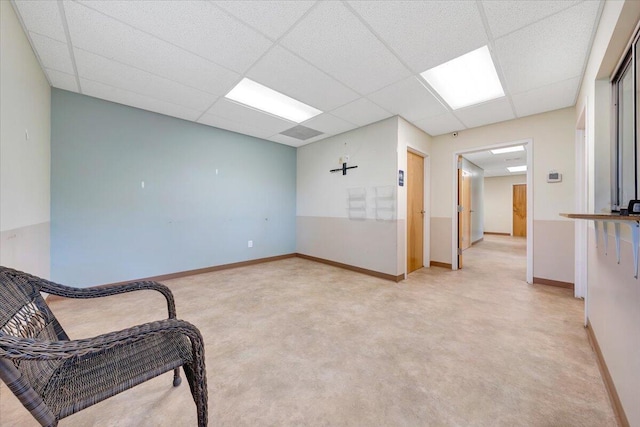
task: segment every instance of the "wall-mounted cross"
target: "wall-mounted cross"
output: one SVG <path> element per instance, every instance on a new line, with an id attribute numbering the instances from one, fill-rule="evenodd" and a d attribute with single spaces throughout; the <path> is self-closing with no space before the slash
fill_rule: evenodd
<path id="1" fill-rule="evenodd" d="M 342 171 L 342 175 L 346 175 L 348 169 L 353 169 L 359 167 L 357 166 L 353 166 L 347 167 L 347 163 L 343 163 L 341 168 L 330 170 L 330 172 L 337 172 Z"/>

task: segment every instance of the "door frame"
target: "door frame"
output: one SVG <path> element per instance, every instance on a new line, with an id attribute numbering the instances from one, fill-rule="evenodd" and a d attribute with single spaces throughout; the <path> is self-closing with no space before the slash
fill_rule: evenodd
<path id="1" fill-rule="evenodd" d="M 423 191 L 424 201 L 423 199 L 425 213 L 423 220 L 423 261 L 424 269 L 430 267 L 430 262 L 431 258 L 430 251 L 430 221 L 431 217 L 430 188 L 430 155 L 408 144 L 404 156 L 404 170 L 406 173 L 407 157 L 406 152 L 410 152 L 423 158 L 424 174 Z M 403 254 L 398 261 L 403 267 L 401 271 L 404 271 L 404 279 L 406 279 L 409 273 L 407 271 L 407 258 L 408 256 L 406 248 L 408 239 L 408 217 L 407 213 L 408 199 L 406 192 L 406 187 L 398 187 L 404 188 L 403 197 L 399 192 L 398 199 L 399 203 L 403 206 L 405 220 L 401 224 L 398 229 L 398 233 L 404 235 L 404 249 L 400 252 Z"/>
<path id="2" fill-rule="evenodd" d="M 587 147 L 587 102 L 585 106 L 581 112 L 576 125 L 576 138 L 575 142 L 576 162 L 575 195 L 576 193 L 575 206 L 576 212 L 581 213 L 588 213 L 588 185 L 587 174 L 589 157 L 589 151 Z M 574 245 L 575 255 L 574 266 L 575 270 L 574 275 L 574 295 L 577 299 L 581 297 L 585 299 L 584 310 L 584 324 L 587 325 L 588 313 L 588 270 L 587 266 L 588 228 L 588 221 L 574 221 L 575 225 L 575 241 Z"/>
<path id="3" fill-rule="evenodd" d="M 405 240 L 405 254 L 404 265 L 405 277 L 410 274 L 408 264 L 409 220 L 409 211 L 408 207 L 409 203 L 409 193 L 408 189 L 409 179 L 409 153 L 421 158 L 422 159 L 423 179 L 422 191 L 423 203 L 422 226 L 423 230 L 422 243 L 422 250 L 423 258 L 422 263 L 423 267 L 428 267 L 429 262 L 424 260 L 430 260 L 430 255 L 427 247 L 430 246 L 430 242 L 424 239 L 428 238 L 430 233 L 426 230 L 427 224 L 427 219 L 430 218 L 430 212 L 428 208 L 427 193 L 426 189 L 427 185 L 426 179 L 428 175 L 427 170 L 427 166 L 428 156 L 414 149 L 407 147 L 406 154 L 407 159 L 405 171 L 405 184 L 407 189 L 406 193 L 406 201 Z"/>
<path id="4" fill-rule="evenodd" d="M 534 251 L 533 228 L 533 157 L 534 155 L 533 138 L 526 139 L 481 146 L 454 152 L 452 159 L 453 170 L 452 177 L 453 188 L 452 197 L 452 231 L 451 248 L 452 270 L 458 270 L 458 216 L 457 211 L 458 189 L 458 173 L 457 169 L 458 157 L 467 154 L 518 145 L 525 145 L 527 152 L 527 171 L 526 175 L 527 191 L 527 223 L 526 252 L 527 259 L 526 276 L 526 283 L 533 284 L 533 255 Z"/>

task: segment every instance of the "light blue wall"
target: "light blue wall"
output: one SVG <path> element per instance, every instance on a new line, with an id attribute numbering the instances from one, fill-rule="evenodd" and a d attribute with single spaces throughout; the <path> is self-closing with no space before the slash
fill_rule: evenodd
<path id="1" fill-rule="evenodd" d="M 295 252 L 296 182 L 296 149 L 291 147 L 56 89 L 52 89 L 51 240 L 52 280 L 75 286 L 87 286 L 153 276 Z M 254 240 L 254 248 L 247 248 L 247 240 Z"/>

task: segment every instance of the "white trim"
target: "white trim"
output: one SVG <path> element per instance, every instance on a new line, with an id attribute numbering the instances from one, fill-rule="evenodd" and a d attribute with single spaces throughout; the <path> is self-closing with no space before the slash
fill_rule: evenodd
<path id="1" fill-rule="evenodd" d="M 533 158 L 534 154 L 533 149 L 533 139 L 529 139 L 527 145 L 527 213 L 527 263 L 526 280 L 528 284 L 533 284 L 533 275 L 534 261 L 533 257 L 534 251 L 534 238 L 533 240 L 534 230 L 533 225 L 534 215 L 533 204 L 534 206 L 533 177 Z"/>
<path id="2" fill-rule="evenodd" d="M 459 227 L 458 222 L 459 215 L 458 214 L 458 204 L 459 192 L 458 181 L 459 177 L 458 166 L 458 159 L 461 152 L 453 152 L 453 183 L 452 190 L 453 188 L 452 201 L 452 223 L 451 265 L 453 271 L 458 270 L 458 231 Z"/>
<path id="3" fill-rule="evenodd" d="M 576 193 L 575 208 L 577 213 L 588 213 L 588 181 L 587 177 L 589 153 L 588 146 L 588 127 L 587 100 L 585 100 L 585 106 L 580 115 L 576 127 L 575 154 L 576 164 L 575 195 Z M 588 315 L 588 306 L 587 302 L 588 294 L 588 225 L 589 221 L 575 221 L 575 238 L 574 249 L 575 253 L 574 274 L 574 297 L 585 299 L 584 310 L 584 324 L 587 325 Z"/>
<path id="4" fill-rule="evenodd" d="M 526 279 L 527 283 L 532 284 L 533 282 L 533 198 L 533 138 L 527 139 L 495 144 L 464 150 L 453 152 L 453 170 L 452 225 L 452 270 L 458 270 L 458 214 L 457 210 L 458 190 L 458 177 L 457 166 L 458 156 L 471 153 L 487 151 L 493 149 L 517 145 L 525 145 L 527 152 L 527 171 L 526 175 L 527 191 L 527 260 Z"/>
<path id="5" fill-rule="evenodd" d="M 587 221 L 575 221 L 575 259 L 574 296 L 577 298 L 585 297 L 586 293 L 587 275 L 587 235 L 588 225 Z M 587 213 L 586 158 L 585 129 L 576 129 L 576 168 L 575 191 L 576 196 L 575 203 L 575 208 L 577 213 Z"/>
<path id="6" fill-rule="evenodd" d="M 423 265 L 428 268 L 430 265 L 431 256 L 430 258 L 430 221 L 431 215 L 430 192 L 430 156 L 426 155 L 424 157 L 424 199 L 423 204 L 425 212 L 424 216 L 423 233 Z"/>

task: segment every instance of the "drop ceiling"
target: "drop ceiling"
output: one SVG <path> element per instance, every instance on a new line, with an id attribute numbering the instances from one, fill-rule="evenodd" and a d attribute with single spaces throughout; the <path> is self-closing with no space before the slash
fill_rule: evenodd
<path id="1" fill-rule="evenodd" d="M 49 1 L 11 0 L 51 86 L 292 146 L 307 144 L 398 114 L 432 136 L 558 109 L 574 105 L 602 6 L 601 1 L 245 1 Z M 420 76 L 421 72 L 488 44 L 506 94 L 503 98 L 458 110 L 451 110 Z M 245 76 L 324 112 L 300 125 L 323 133 L 304 140 L 282 134 L 298 124 L 240 105 L 223 97 Z"/>
<path id="2" fill-rule="evenodd" d="M 484 178 L 503 176 L 518 175 L 526 175 L 526 172 L 517 172 L 513 173 L 508 171 L 507 167 L 519 166 L 523 166 L 527 165 L 527 156 L 526 145 L 524 151 L 494 154 L 489 150 L 471 153 L 466 153 L 462 156 L 484 170 Z"/>

